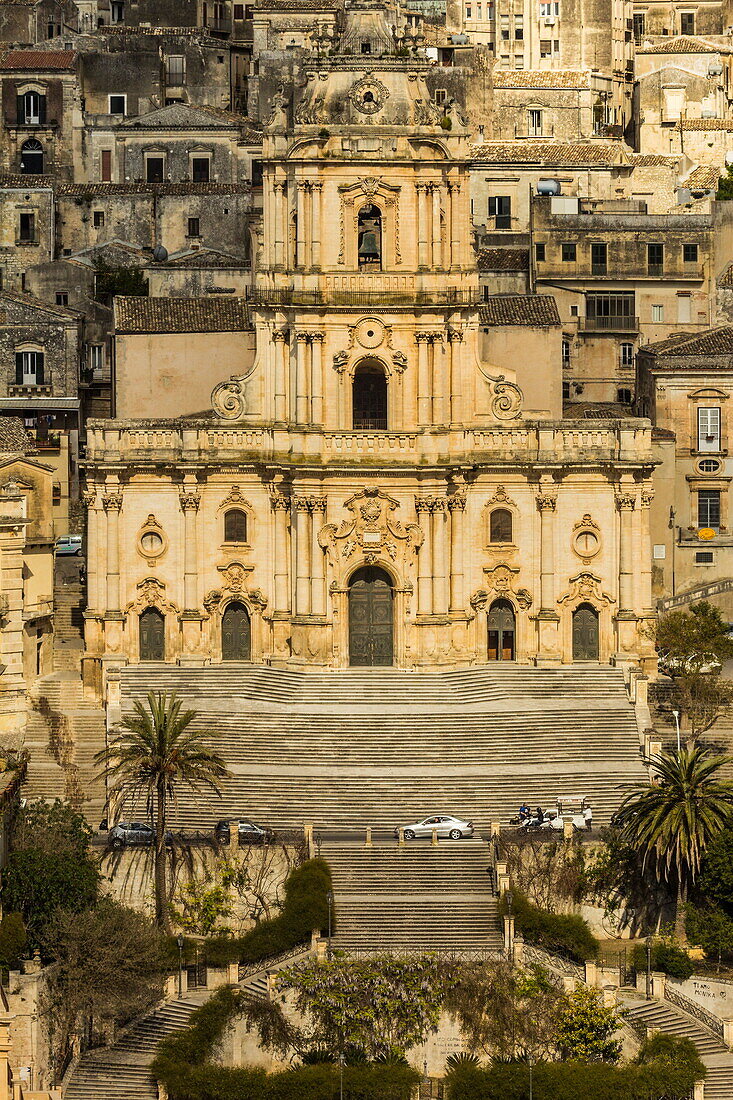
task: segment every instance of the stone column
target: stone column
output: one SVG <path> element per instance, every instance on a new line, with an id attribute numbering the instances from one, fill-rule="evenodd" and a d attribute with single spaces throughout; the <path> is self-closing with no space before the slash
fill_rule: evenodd
<path id="1" fill-rule="evenodd" d="M 310 350 L 311 362 L 310 388 L 311 402 L 311 422 L 319 425 L 323 424 L 323 376 L 322 353 L 324 338 L 324 332 L 311 332 Z"/>
<path id="2" fill-rule="evenodd" d="M 279 268 L 284 268 L 286 264 L 285 243 L 287 239 L 286 227 L 287 223 L 287 185 L 283 182 L 274 183 L 275 201 L 274 231 L 275 235 L 275 265 Z"/>
<path id="3" fill-rule="evenodd" d="M 537 506 L 540 512 L 541 530 L 541 575 L 540 579 L 541 611 L 556 614 L 555 601 L 554 535 L 554 518 L 556 510 L 556 496 L 541 493 L 537 498 Z"/>
<path id="4" fill-rule="evenodd" d="M 295 512 L 296 534 L 295 556 L 296 564 L 296 602 L 295 611 L 297 615 L 305 615 L 310 613 L 311 545 L 311 514 L 309 508 L 309 500 L 305 497 L 296 497 L 292 499 Z"/>
<path id="5" fill-rule="evenodd" d="M 416 337 L 418 348 L 418 383 L 417 387 L 418 399 L 418 425 L 429 425 L 431 421 L 431 403 L 430 382 L 429 361 L 428 361 L 430 334 L 426 332 L 417 332 Z"/>
<path id="6" fill-rule="evenodd" d="M 290 608 L 290 564 L 291 558 L 290 535 L 290 521 L 291 498 L 286 493 L 276 492 L 272 498 L 272 505 L 275 515 L 274 562 L 274 595 L 276 612 L 287 612 Z"/>
<path id="7" fill-rule="evenodd" d="M 307 198 L 308 184 L 305 182 L 297 182 L 297 215 L 296 238 L 296 267 L 301 268 L 307 266 L 306 238 Z"/>
<path id="8" fill-rule="evenodd" d="M 423 537 L 421 546 L 418 555 L 418 614 L 423 615 L 432 613 L 432 518 L 430 508 L 431 502 L 429 498 L 415 498 L 415 504 L 418 521 Z"/>
<path id="9" fill-rule="evenodd" d="M 326 612 L 325 569 L 325 557 L 324 552 L 318 541 L 319 532 L 324 522 L 327 500 L 325 496 L 311 498 L 311 554 L 312 568 L 311 601 L 311 611 L 313 615 L 324 616 Z"/>
<path id="10" fill-rule="evenodd" d="M 197 560 L 197 515 L 200 503 L 200 494 L 185 487 L 180 496 L 180 505 L 184 515 L 184 610 L 189 611 L 196 610 L 198 605 L 197 594 L 198 567 Z"/>
<path id="11" fill-rule="evenodd" d="M 641 589 L 638 607 L 646 610 L 653 608 L 652 589 L 652 549 L 650 527 L 650 509 L 654 496 L 653 492 L 646 490 L 642 490 L 640 497 L 640 553 L 641 568 L 640 573 L 640 583 Z"/>
<path id="12" fill-rule="evenodd" d="M 446 566 L 446 525 L 445 521 L 446 503 L 445 498 L 435 497 L 431 503 L 432 535 L 433 548 L 432 553 L 432 610 L 434 614 L 445 614 L 446 610 L 447 573 Z"/>
<path id="13" fill-rule="evenodd" d="M 451 267 L 459 267 L 461 263 L 461 240 L 460 217 L 460 196 L 461 188 L 459 183 L 450 183 L 449 188 L 450 199 L 451 251 Z"/>
<path id="14" fill-rule="evenodd" d="M 431 342 L 431 354 L 432 360 L 431 367 L 432 389 L 432 424 L 441 425 L 446 423 L 446 380 L 445 359 L 443 352 L 442 334 L 434 333 Z"/>
<path id="15" fill-rule="evenodd" d="M 462 393 L 461 350 L 463 339 L 463 333 L 456 329 L 449 329 L 448 336 L 450 357 L 449 374 L 449 389 L 450 393 L 449 400 L 449 422 L 458 425 L 462 424 L 463 408 Z"/>
<path id="16" fill-rule="evenodd" d="M 636 501 L 635 495 L 629 493 L 623 493 L 617 496 L 616 501 L 620 516 L 619 545 L 619 612 L 628 612 L 633 610 L 633 577 L 634 573 L 633 554 L 633 517 Z"/>
<path id="17" fill-rule="evenodd" d="M 416 183 L 418 215 L 418 268 L 428 268 L 428 263 L 427 212 L 427 184 Z"/>
<path id="18" fill-rule="evenodd" d="M 288 346 L 286 342 L 286 329 L 276 329 L 273 334 L 275 361 L 275 418 L 276 422 L 284 423 L 287 419 Z"/>
<path id="19" fill-rule="evenodd" d="M 323 186 L 321 182 L 311 182 L 311 267 L 320 269 L 322 265 L 321 262 L 321 195 Z"/>
<path id="20" fill-rule="evenodd" d="M 87 510 L 87 607 L 89 611 L 97 611 L 100 607 L 100 570 L 102 565 L 100 550 L 100 534 L 99 529 L 100 515 L 97 503 L 97 495 L 96 490 L 92 489 L 83 493 L 83 500 Z"/>
<path id="21" fill-rule="evenodd" d="M 123 499 L 118 487 L 114 486 L 103 496 L 103 504 L 107 519 L 107 611 L 120 611 L 119 542 L 119 522 Z"/>
<path id="22" fill-rule="evenodd" d="M 450 515 L 450 592 L 449 607 L 450 611 L 464 611 L 463 535 L 463 523 L 466 504 L 466 497 L 464 493 L 458 492 L 448 498 L 447 502 Z"/>
<path id="23" fill-rule="evenodd" d="M 308 389 L 308 361 L 309 333 L 302 331 L 295 333 L 296 343 L 296 383 L 295 406 L 295 419 L 297 424 L 303 425 L 309 422 L 309 409 L 310 403 Z"/>
<path id="24" fill-rule="evenodd" d="M 442 268 L 443 264 L 442 251 L 441 214 L 441 189 L 439 184 L 432 184 L 432 268 Z"/>

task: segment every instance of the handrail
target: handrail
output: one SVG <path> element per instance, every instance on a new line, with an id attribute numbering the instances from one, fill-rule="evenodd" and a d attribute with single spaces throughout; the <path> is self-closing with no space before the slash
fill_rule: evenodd
<path id="1" fill-rule="evenodd" d="M 664 984 L 664 999 L 687 1014 L 691 1016 L 724 1042 L 724 1025 L 722 1020 L 715 1016 L 702 1006 L 691 1000 L 678 990 L 670 986 L 668 979 Z"/>

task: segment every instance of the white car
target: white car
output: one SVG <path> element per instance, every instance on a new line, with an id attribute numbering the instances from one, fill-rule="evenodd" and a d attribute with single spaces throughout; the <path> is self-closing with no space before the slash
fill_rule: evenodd
<path id="1" fill-rule="evenodd" d="M 439 837 L 447 837 L 451 839 L 459 839 L 463 837 L 472 837 L 474 830 L 473 822 L 463 820 L 451 815 L 443 814 L 434 814 L 419 822 L 401 827 L 406 840 L 413 839 L 417 837 L 431 837 L 434 829 Z M 399 836 L 399 827 L 394 830 L 394 836 Z"/>

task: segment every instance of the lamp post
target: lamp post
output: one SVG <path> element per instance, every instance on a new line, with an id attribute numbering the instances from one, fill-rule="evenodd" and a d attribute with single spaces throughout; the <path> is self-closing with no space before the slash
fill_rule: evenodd
<path id="1" fill-rule="evenodd" d="M 344 1057 L 343 1050 L 339 1055 L 339 1080 L 340 1078 L 339 1094 L 340 1100 L 343 1100 L 343 1079 Z"/>
<path id="2" fill-rule="evenodd" d="M 531 1051 L 528 1055 L 529 1071 L 529 1100 L 533 1100 L 533 1059 Z"/>
<path id="3" fill-rule="evenodd" d="M 646 999 L 651 1001 L 651 968 L 652 946 L 652 937 L 650 934 L 646 939 L 646 960 L 647 964 L 646 971 Z"/>
<path id="4" fill-rule="evenodd" d="M 332 955 L 331 938 L 332 940 L 332 912 L 333 894 L 330 889 L 327 893 L 328 915 L 328 930 L 327 953 L 327 957 L 330 962 Z"/>
<path id="5" fill-rule="evenodd" d="M 184 938 L 180 933 L 177 938 L 177 943 L 179 955 L 178 993 L 178 998 L 181 1000 L 183 992 L 182 986 L 183 960 L 183 954 Z"/>
<path id="6" fill-rule="evenodd" d="M 675 721 L 677 741 L 677 752 L 679 756 L 681 750 L 680 735 L 680 725 L 679 720 L 680 714 L 679 710 L 676 709 L 671 711 Z"/>

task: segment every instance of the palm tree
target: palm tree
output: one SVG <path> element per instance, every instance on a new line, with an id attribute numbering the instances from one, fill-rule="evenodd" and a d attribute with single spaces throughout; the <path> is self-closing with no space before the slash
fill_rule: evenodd
<path id="1" fill-rule="evenodd" d="M 657 774 L 650 783 L 637 785 L 624 800 L 614 820 L 620 829 L 622 839 L 641 855 L 643 871 L 651 865 L 660 879 L 676 885 L 676 912 L 675 931 L 681 940 L 685 940 L 685 908 L 689 887 L 695 882 L 706 847 L 725 828 L 733 823 L 733 783 L 719 778 L 717 774 L 733 757 L 713 756 L 704 748 L 695 745 L 678 752 L 663 752 L 650 760 Z"/>
<path id="2" fill-rule="evenodd" d="M 95 756 L 96 763 L 103 764 L 113 792 L 123 797 L 145 794 L 149 817 L 154 820 L 155 832 L 154 854 L 156 923 L 170 932 L 168 905 L 165 840 L 168 803 L 173 797 L 178 785 L 188 786 L 192 790 L 207 788 L 220 793 L 218 781 L 229 776 L 225 763 L 218 754 L 207 749 L 202 734 L 189 728 L 197 713 L 191 710 L 182 711 L 182 703 L 173 695 L 150 691 L 145 702 L 139 699 L 135 700 L 133 713 L 124 718 L 120 728 L 108 747 Z"/>

